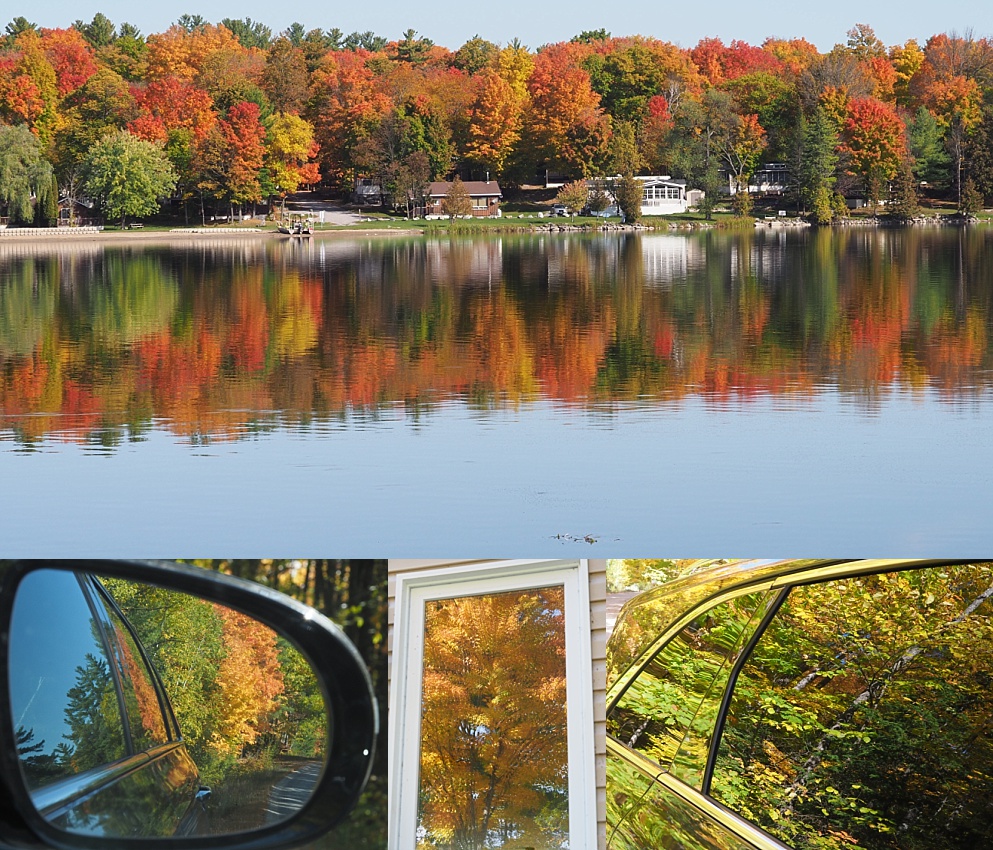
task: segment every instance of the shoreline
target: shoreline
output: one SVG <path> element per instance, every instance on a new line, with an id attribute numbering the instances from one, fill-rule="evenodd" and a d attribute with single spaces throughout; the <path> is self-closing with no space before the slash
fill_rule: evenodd
<path id="1" fill-rule="evenodd" d="M 167 230 L 151 230 L 107 231 L 46 228 L 13 228 L 0 230 L 0 244 L 26 242 L 56 244 L 71 242 L 98 242 L 102 241 L 123 242 L 165 242 L 214 240 L 225 241 L 244 239 L 258 240 L 279 239 L 299 239 L 272 230 L 238 229 L 181 228 Z M 363 236 L 376 235 L 414 235 L 424 232 L 417 229 L 391 229 L 350 228 L 337 230 L 320 231 L 311 235 L 307 240 L 358 234 Z"/>
<path id="2" fill-rule="evenodd" d="M 400 227 L 371 228 L 356 226 L 315 232 L 304 239 L 288 236 L 272 230 L 194 227 L 165 230 L 115 230 L 36 228 L 0 228 L 0 245 L 7 243 L 57 244 L 91 242 L 117 242 L 162 243 L 277 239 L 304 242 L 353 237 L 466 236 L 535 233 L 653 233 L 716 230 L 739 231 L 750 227 L 791 229 L 819 227 L 929 227 L 965 226 L 985 223 L 983 219 L 948 216 L 939 218 L 931 217 L 908 221 L 893 221 L 883 218 L 847 218 L 825 225 L 814 225 L 804 219 L 757 219 L 728 226 L 714 221 L 679 221 L 652 223 L 590 225 L 547 222 L 508 226 L 420 228 Z"/>

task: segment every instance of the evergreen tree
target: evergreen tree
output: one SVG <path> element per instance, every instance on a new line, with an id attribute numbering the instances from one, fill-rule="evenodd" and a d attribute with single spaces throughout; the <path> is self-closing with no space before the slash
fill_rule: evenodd
<path id="1" fill-rule="evenodd" d="M 913 171 L 918 179 L 936 187 L 947 187 L 950 177 L 949 171 L 951 160 L 945 148 L 944 131 L 930 111 L 922 106 L 908 123 L 908 141 L 910 152 L 913 158 Z"/>
<path id="2" fill-rule="evenodd" d="M 831 189 L 835 182 L 835 170 L 838 160 L 836 152 L 838 138 L 833 124 L 823 109 L 819 107 L 809 120 L 801 120 L 799 131 L 799 160 L 796 166 L 795 179 L 799 211 L 806 212 L 814 209 L 815 203 L 820 200 L 820 212 L 823 213 L 823 202 L 825 197 L 829 198 Z"/>
<path id="3" fill-rule="evenodd" d="M 272 39 L 272 32 L 270 28 L 262 23 L 253 21 L 249 16 L 240 21 L 227 18 L 222 19 L 220 23 L 233 33 L 243 47 L 267 50 Z"/>
<path id="4" fill-rule="evenodd" d="M 397 42 L 396 53 L 396 60 L 414 65 L 422 64 L 427 60 L 429 51 L 433 46 L 433 41 L 427 38 L 417 37 L 417 31 L 408 28 L 403 34 L 403 38 Z"/>
<path id="5" fill-rule="evenodd" d="M 895 190 L 890 207 L 890 215 L 895 218 L 906 221 L 917 217 L 920 213 L 920 208 L 917 191 L 917 182 L 909 160 L 905 159 L 901 165 L 900 173 L 897 179 Z"/>
<path id="6" fill-rule="evenodd" d="M 831 203 L 834 220 L 848 218 L 849 211 L 846 199 L 840 192 L 834 192 L 831 197 Z"/>
<path id="7" fill-rule="evenodd" d="M 983 208 L 983 199 L 976 186 L 971 178 L 967 178 L 962 187 L 959 211 L 963 216 L 974 216 Z"/>
<path id="8" fill-rule="evenodd" d="M 966 162 L 966 176 L 973 181 L 974 187 L 985 198 L 993 198 L 993 106 L 984 107 L 982 120 L 967 141 Z"/>
<path id="9" fill-rule="evenodd" d="M 38 31 L 38 25 L 29 21 L 24 16 L 18 16 L 5 26 L 5 31 L 7 35 L 6 39 L 9 45 L 13 44 L 19 34 L 28 31 Z"/>
<path id="10" fill-rule="evenodd" d="M 89 24 L 87 24 L 80 20 L 74 21 L 73 28 L 79 31 L 93 48 L 105 47 L 113 43 L 116 38 L 115 26 L 112 21 L 102 13 L 97 12 Z"/>
<path id="11" fill-rule="evenodd" d="M 814 223 L 823 225 L 831 223 L 835 216 L 835 210 L 832 204 L 832 196 L 830 191 L 827 186 L 822 185 L 817 188 L 811 202 L 810 215 Z"/>

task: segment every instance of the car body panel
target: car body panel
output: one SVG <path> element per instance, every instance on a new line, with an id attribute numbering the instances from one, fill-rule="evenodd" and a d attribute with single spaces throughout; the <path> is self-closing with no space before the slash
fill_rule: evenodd
<path id="1" fill-rule="evenodd" d="M 182 744 L 174 743 L 89 773 L 96 775 L 75 777 L 49 787 L 33 796 L 40 812 L 55 828 L 76 834 L 133 838 L 143 838 L 195 833 L 196 828 L 205 824 L 205 814 L 195 797 L 199 789 L 198 771 Z M 60 791 L 67 792 L 65 800 L 53 799 Z M 79 780 L 91 779 L 87 787 L 79 788 Z"/>
<path id="2" fill-rule="evenodd" d="M 663 848 L 680 848 L 690 850 L 782 850 L 782 845 L 743 822 L 729 830 L 722 822 L 725 818 L 739 821 L 730 812 L 715 812 L 718 807 L 686 786 L 662 773 L 653 776 L 631 759 L 631 754 L 608 739 L 607 770 L 609 847 L 613 850 L 659 850 Z M 665 811 L 665 819 L 658 816 L 658 811 Z M 746 841 L 741 832 L 753 839 Z"/>

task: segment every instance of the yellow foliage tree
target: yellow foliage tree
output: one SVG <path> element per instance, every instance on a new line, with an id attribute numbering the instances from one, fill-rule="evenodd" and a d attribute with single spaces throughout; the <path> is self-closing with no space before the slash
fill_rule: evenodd
<path id="1" fill-rule="evenodd" d="M 567 825 L 567 751 L 565 696 L 564 596 L 560 587 L 452 599 L 429 603 L 425 631 L 419 821 L 424 847 L 440 844 L 453 848 L 482 848 L 501 835 L 501 847 L 560 846 Z"/>
<path id="2" fill-rule="evenodd" d="M 255 743 L 259 735 L 268 730 L 269 715 L 277 706 L 277 699 L 284 691 L 283 676 L 278 657 L 276 633 L 254 620 L 217 604 L 215 609 L 222 622 L 222 631 L 226 654 L 221 663 L 216 682 L 220 695 L 220 706 L 211 744 L 217 752 L 239 755 L 244 746 Z"/>
<path id="3" fill-rule="evenodd" d="M 510 82 L 498 73 L 489 70 L 481 73 L 483 80 L 479 94 L 473 106 L 469 126 L 469 140 L 466 147 L 466 157 L 492 169 L 497 173 L 502 172 L 507 159 L 520 137 L 522 100 Z"/>

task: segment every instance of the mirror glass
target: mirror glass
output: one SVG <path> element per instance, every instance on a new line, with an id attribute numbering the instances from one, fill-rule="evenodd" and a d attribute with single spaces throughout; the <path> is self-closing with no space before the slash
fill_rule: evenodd
<path id="1" fill-rule="evenodd" d="M 69 833 L 128 838 L 232 834 L 253 830 L 288 819 L 308 801 L 323 771 L 331 722 L 318 681 L 305 657 L 275 631 L 238 612 L 195 596 L 120 579 L 51 568 L 30 572 L 19 585 L 13 606 L 8 653 L 10 707 L 20 769 L 35 808 L 50 824 Z"/>

